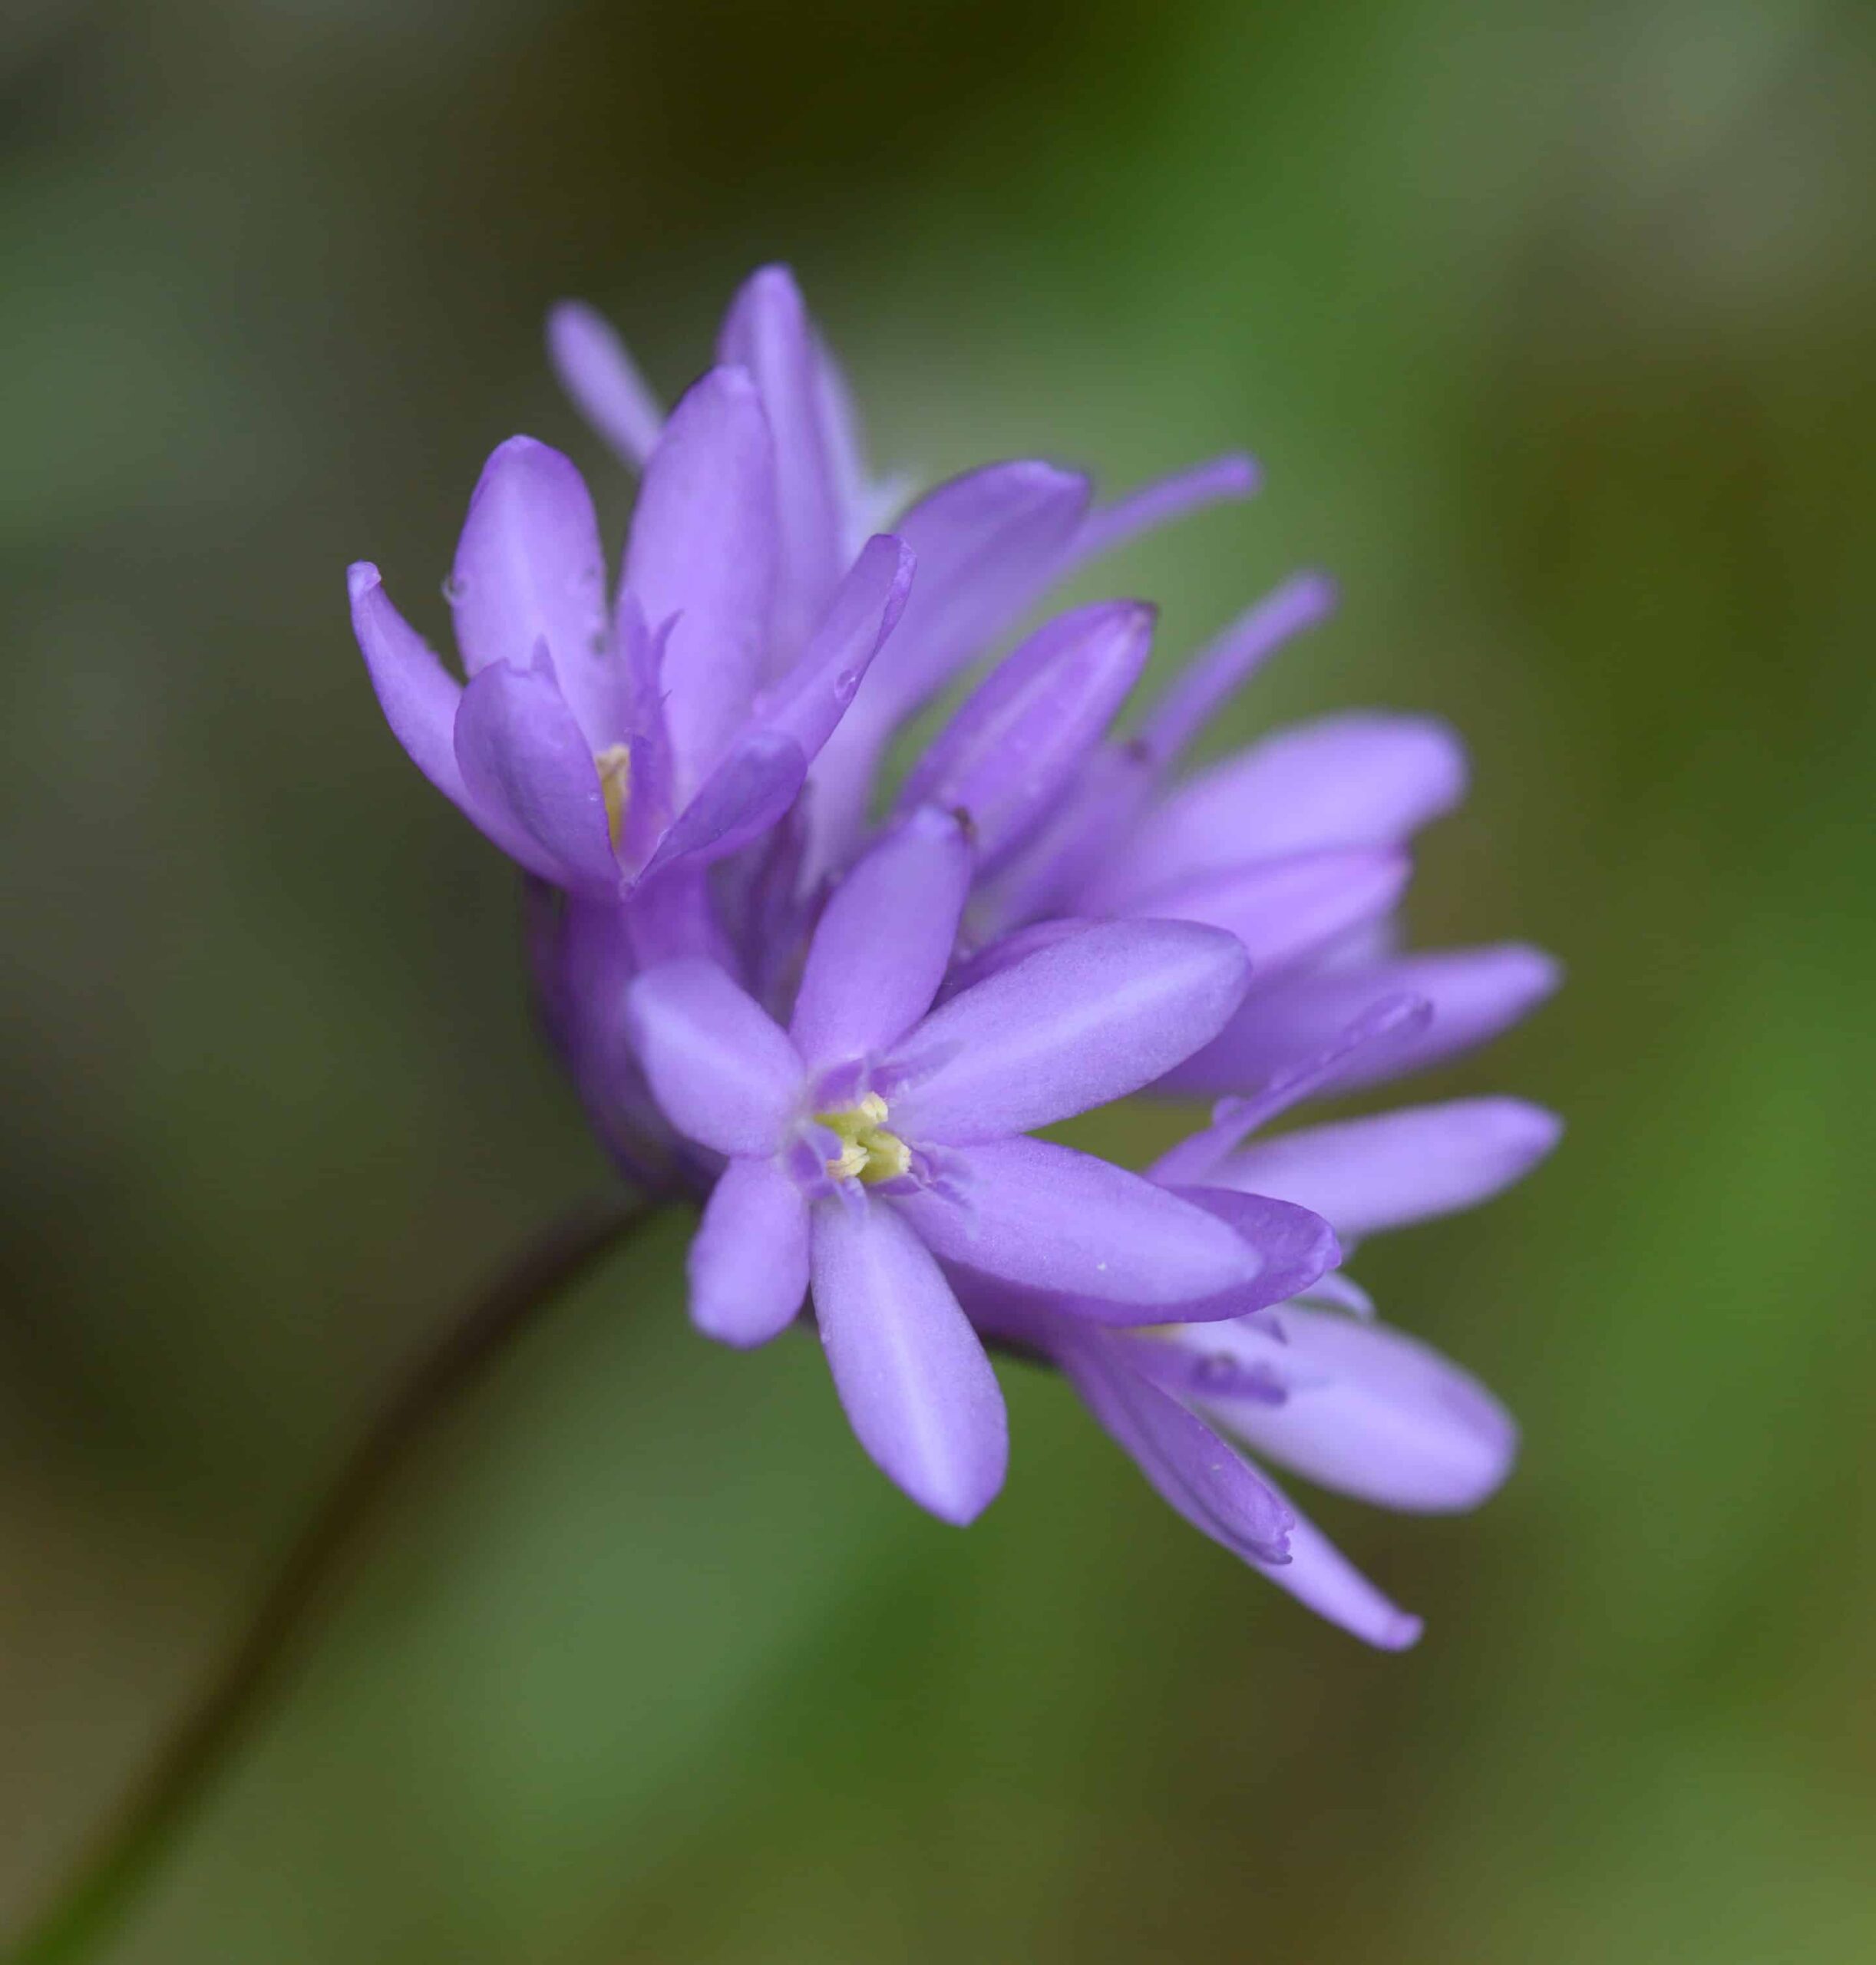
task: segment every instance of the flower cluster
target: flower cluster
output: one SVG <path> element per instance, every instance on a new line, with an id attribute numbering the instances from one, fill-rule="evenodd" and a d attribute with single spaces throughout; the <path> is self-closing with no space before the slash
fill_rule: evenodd
<path id="1" fill-rule="evenodd" d="M 1491 1036 L 1551 991 L 1553 965 L 1522 946 L 1402 955 L 1395 934 L 1411 835 L 1462 795 L 1463 755 L 1440 724 L 1375 713 L 1315 721 L 1194 771 L 1186 755 L 1219 705 L 1333 603 L 1324 580 L 1294 579 L 1232 623 L 1131 725 L 1115 728 L 1151 651 L 1153 609 L 1131 599 L 1081 606 L 1020 632 L 1054 585 L 1128 537 L 1254 487 L 1250 461 L 1226 457 L 1101 505 L 1083 474 L 1030 459 L 991 464 L 913 497 L 868 475 L 847 391 L 787 271 L 767 268 L 736 296 L 709 369 L 666 416 L 609 326 L 582 306 L 555 312 L 549 346 L 570 395 L 641 482 L 616 584 L 587 487 L 566 457 L 525 437 L 496 450 L 474 493 L 447 590 L 464 678 L 460 683 L 391 604 L 373 566 L 351 569 L 353 621 L 383 712 L 418 767 L 527 875 L 533 968 L 543 1016 L 597 1130 L 632 1177 L 705 1202 L 689 1266 L 692 1319 L 726 1344 L 762 1344 L 811 1311 L 854 1431 L 880 1468 L 934 1514 L 966 1523 L 999 1491 L 1008 1455 L 1004 1405 L 986 1347 L 1052 1364 L 1177 1511 L 1315 1609 L 1377 1645 L 1410 1643 L 1419 1626 L 1360 1577 L 1247 1456 L 1396 1509 L 1468 1508 L 1508 1471 L 1515 1429 L 1482 1388 L 1424 1347 L 1381 1325 L 1340 1264 L 1356 1237 L 1475 1204 L 1519 1177 L 1553 1144 L 1555 1121 L 1516 1101 L 1465 1099 L 1250 1139 L 1301 1101 L 1388 1080 Z M 1141 1173 L 1035 1137 L 1035 1129 L 1140 1091 L 1219 1098 L 1210 1126 Z M 966 681 L 956 711 L 895 786 L 884 781 L 888 748 L 911 717 Z"/>

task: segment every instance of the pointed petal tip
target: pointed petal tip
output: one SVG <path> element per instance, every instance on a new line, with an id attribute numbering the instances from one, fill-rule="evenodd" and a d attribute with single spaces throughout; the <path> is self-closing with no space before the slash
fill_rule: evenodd
<path id="1" fill-rule="evenodd" d="M 347 581 L 349 600 L 355 605 L 383 584 L 379 569 L 372 563 L 361 560 L 352 563 L 347 568 Z"/>
<path id="2" fill-rule="evenodd" d="M 1006 485 L 1032 490 L 1039 494 L 1052 491 L 1087 495 L 1092 493 L 1092 479 L 1088 472 L 1042 458 L 1017 458 L 989 467 Z"/>
<path id="3" fill-rule="evenodd" d="M 1002 1491 L 1005 1476 L 999 1471 L 994 1483 L 953 1491 L 907 1493 L 927 1513 L 946 1525 L 962 1529 L 973 1525 Z"/>
<path id="4" fill-rule="evenodd" d="M 1318 619 L 1333 612 L 1341 603 L 1340 585 L 1333 576 L 1320 570 L 1305 569 L 1296 574 L 1286 585 L 1294 606 L 1313 619 Z"/>
<path id="5" fill-rule="evenodd" d="M 746 365 L 737 362 L 722 362 L 705 372 L 685 393 L 688 397 L 714 398 L 740 405 L 753 401 L 760 405 L 760 390 L 755 378 Z"/>
<path id="6" fill-rule="evenodd" d="M 526 433 L 515 433 L 497 445 L 490 454 L 484 472 L 499 464 L 504 467 L 553 459 L 572 468 L 570 459 L 544 442 Z"/>
<path id="7" fill-rule="evenodd" d="M 550 303 L 546 315 L 546 329 L 550 345 L 563 339 L 568 335 L 609 329 L 604 316 L 590 304 L 578 299 L 563 298 Z"/>
<path id="8" fill-rule="evenodd" d="M 583 478 L 570 457 L 552 446 L 525 433 L 517 433 L 504 440 L 489 454 L 470 499 L 469 511 L 473 518 L 479 506 L 496 493 L 512 490 L 540 492 L 565 489 L 583 500 L 589 497 Z"/>
<path id="9" fill-rule="evenodd" d="M 1487 1097 L 1471 1102 L 1481 1124 L 1489 1124 L 1508 1153 L 1515 1156 L 1521 1170 L 1527 1171 L 1554 1150 L 1564 1135 L 1566 1124 L 1559 1115 L 1530 1101 L 1512 1097 Z"/>
<path id="10" fill-rule="evenodd" d="M 1516 943 L 1503 944 L 1495 952 L 1500 980 L 1508 996 L 1514 996 L 1528 1009 L 1534 1009 L 1557 992 L 1565 979 L 1565 969 L 1560 959 L 1534 944 Z"/>
<path id="11" fill-rule="evenodd" d="M 1404 1651 L 1416 1646 L 1424 1633 L 1424 1620 L 1408 1613 L 1398 1610 L 1392 1618 L 1376 1630 L 1370 1640 L 1376 1648 L 1392 1652 Z"/>
<path id="12" fill-rule="evenodd" d="M 791 300 L 798 303 L 802 297 L 800 282 L 791 263 L 778 260 L 767 263 L 752 272 L 745 282 L 745 290 L 771 299 Z"/>
<path id="13" fill-rule="evenodd" d="M 1250 497 L 1261 488 L 1264 474 L 1259 462 L 1248 453 L 1237 452 L 1224 454 L 1215 464 L 1215 483 L 1220 493 L 1227 496 Z"/>

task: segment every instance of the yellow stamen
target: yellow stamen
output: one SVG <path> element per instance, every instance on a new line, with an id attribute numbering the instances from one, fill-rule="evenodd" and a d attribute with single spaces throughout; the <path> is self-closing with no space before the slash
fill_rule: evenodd
<path id="1" fill-rule="evenodd" d="M 606 814 L 609 840 L 615 850 L 619 847 L 629 794 L 632 755 L 629 745 L 621 743 L 611 745 L 596 754 L 595 760 Z"/>
<path id="2" fill-rule="evenodd" d="M 869 1186 L 904 1175 L 910 1167 L 910 1150 L 903 1141 L 884 1128 L 888 1110 L 884 1101 L 874 1094 L 867 1094 L 855 1107 L 814 1115 L 817 1121 L 832 1131 L 841 1141 L 841 1153 L 824 1163 L 829 1176 L 837 1181 L 857 1179 Z"/>

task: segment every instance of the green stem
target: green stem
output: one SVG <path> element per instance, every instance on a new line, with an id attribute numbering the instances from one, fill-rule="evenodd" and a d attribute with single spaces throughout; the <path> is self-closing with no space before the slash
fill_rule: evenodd
<path id="1" fill-rule="evenodd" d="M 431 1427 L 556 1297 L 656 1216 L 659 1199 L 586 1204 L 540 1232 L 396 1382 L 286 1555 L 224 1662 L 40 1915 L 5 1952 L 5 1965 L 67 1965 L 108 1939 L 167 1850 L 276 1691 L 306 1635 L 308 1620 L 343 1557 L 369 1524 L 398 1472 Z"/>

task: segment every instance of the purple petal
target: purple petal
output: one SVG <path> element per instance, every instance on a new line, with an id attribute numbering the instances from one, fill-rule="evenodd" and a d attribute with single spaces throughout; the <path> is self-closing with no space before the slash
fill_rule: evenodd
<path id="1" fill-rule="evenodd" d="M 1072 1115 L 1138 1088 L 1204 1045 L 1224 1025 L 1244 993 L 1250 966 L 1239 943 L 1219 930 L 1174 922 L 1105 922 L 1053 943 L 951 999 L 907 1039 L 898 1059 L 910 1081 L 898 1117 L 917 1139 L 963 1144 L 993 1139 Z"/>
<path id="2" fill-rule="evenodd" d="M 1290 1511 L 1291 1522 L 1288 1541 L 1289 1561 L 1280 1566 L 1256 1564 L 1269 1579 L 1310 1610 L 1364 1642 L 1384 1650 L 1401 1650 L 1412 1646 L 1423 1633 L 1422 1620 L 1399 1608 L 1356 1569 L 1321 1531 L 1273 1486 Z"/>
<path id="3" fill-rule="evenodd" d="M 692 1321 L 703 1334 L 735 1346 L 749 1347 L 767 1342 L 792 1322 L 804 1300 L 808 1284 L 809 1221 L 808 1206 L 800 1191 L 773 1158 L 732 1157 L 712 1193 L 689 1254 Z"/>
<path id="4" fill-rule="evenodd" d="M 1141 1306 L 1192 1303 L 1253 1280 L 1261 1266 L 1259 1255 L 1215 1216 L 1109 1163 L 1049 1141 L 1022 1138 L 993 1141 L 945 1157 L 947 1182 L 894 1203 L 939 1255 L 1006 1280 L 1070 1296 L 1131 1306 L 1125 1323 L 1140 1323 Z"/>
<path id="5" fill-rule="evenodd" d="M 771 1019 L 718 966 L 705 960 L 686 959 L 664 963 L 640 975 L 628 989 L 626 1007 L 629 1027 L 652 1088 L 667 1118 L 685 1135 L 725 1154 L 765 1155 L 776 1151 L 803 1091 L 804 1066 L 791 1042 Z"/>
<path id="6" fill-rule="evenodd" d="M 973 1519 L 1001 1489 L 1007 1461 L 1007 1425 L 1002 1395 L 987 1357 L 935 1260 L 890 1204 L 875 1200 L 855 1210 L 836 1200 L 819 1204 L 813 1217 L 812 1272 L 816 1315 L 841 1401 L 863 1446 L 883 1471 L 916 1501 L 942 1519 L 961 1525 Z"/>
<path id="7" fill-rule="evenodd" d="M 1170 1092 L 1221 1092 L 1256 1085 L 1323 1049 L 1359 1016 L 1389 997 L 1420 996 L 1434 1005 L 1432 1018 L 1415 1035 L 1405 1032 L 1348 1059 L 1328 1082 L 1337 1091 L 1380 1083 L 1436 1062 L 1495 1036 L 1552 994 L 1561 978 L 1554 959 L 1523 944 L 1410 956 L 1352 969 L 1298 973 L 1253 994 L 1215 1041 L 1167 1074 L 1160 1088 Z"/>
<path id="8" fill-rule="evenodd" d="M 791 1036 L 811 1069 L 877 1054 L 902 1038 L 927 1010 L 945 974 L 970 876 L 970 854 L 957 822 L 946 814 L 929 809 L 915 813 L 864 856 L 836 889 L 816 930 L 808 956 L 791 1024 Z"/>
<path id="9" fill-rule="evenodd" d="M 910 593 L 915 556 L 903 540 L 883 533 L 868 540 L 837 590 L 827 612 L 799 660 L 778 682 L 758 698 L 755 713 L 758 721 L 791 736 L 811 761 L 826 743 L 857 690 L 874 656 L 899 621 Z"/>
<path id="10" fill-rule="evenodd" d="M 578 410 L 606 443 L 629 465 L 642 469 L 657 444 L 663 420 L 662 410 L 619 335 L 597 311 L 580 302 L 558 303 L 548 315 L 547 340 L 550 362 L 563 387 Z"/>
<path id="11" fill-rule="evenodd" d="M 1359 1323 L 1335 1313 L 1290 1306 L 1282 1313 L 1290 1369 L 1296 1390 L 1281 1407 L 1232 1404 L 1214 1415 L 1256 1451 L 1329 1489 L 1396 1510 L 1418 1512 L 1455 1512 L 1478 1506 L 1503 1482 L 1515 1458 L 1518 1434 L 1511 1415 L 1476 1379 L 1419 1342 L 1383 1325 Z"/>
<path id="12" fill-rule="evenodd" d="M 777 645 L 788 656 L 799 651 L 827 605 L 845 560 L 834 433 L 829 430 L 820 356 L 805 305 L 790 269 L 771 265 L 751 276 L 732 303 L 718 337 L 718 360 L 745 370 L 754 380 L 773 438 L 781 571 L 775 599 Z"/>
<path id="13" fill-rule="evenodd" d="M 1173 1398 L 1134 1371 L 1115 1344 L 1095 1337 L 1064 1343 L 1058 1354 L 1061 1366 L 1098 1422 L 1135 1460 L 1151 1485 L 1174 1509 L 1201 1531 L 1240 1557 L 1280 1569 L 1286 1562 L 1292 1512 L 1283 1501 L 1225 1441 Z"/>
<path id="14" fill-rule="evenodd" d="M 1177 1189 L 1180 1197 L 1214 1215 L 1229 1227 L 1257 1255 L 1260 1265 L 1254 1276 L 1224 1294 L 1217 1303 L 1188 1306 L 1185 1319 L 1195 1322 L 1244 1316 L 1290 1300 L 1316 1283 L 1341 1260 L 1341 1250 L 1330 1224 L 1318 1213 L 1289 1200 L 1210 1186 Z"/>
<path id="15" fill-rule="evenodd" d="M 983 943 L 1063 910 L 1138 823 L 1156 789 L 1151 766 L 1134 746 L 1107 744 L 1095 749 L 1044 823 L 990 880 L 976 882 L 967 912 L 967 928 L 974 940 Z"/>
<path id="16" fill-rule="evenodd" d="M 895 530 L 915 551 L 922 571 L 887 660 L 876 665 L 857 700 L 893 724 L 936 692 L 1007 629 L 1055 577 L 1062 553 L 1085 510 L 1089 489 L 1085 477 L 1035 461 L 1018 461 L 992 465 L 942 484 L 910 507 Z"/>
<path id="17" fill-rule="evenodd" d="M 1164 764 L 1177 758 L 1237 691 L 1293 637 L 1326 618 L 1336 605 L 1334 583 L 1318 573 L 1294 576 L 1242 614 L 1188 664 L 1165 691 L 1141 726 L 1137 741 L 1156 761 Z"/>
<path id="18" fill-rule="evenodd" d="M 1247 1399 L 1264 1404 L 1280 1404 L 1288 1395 L 1293 1368 L 1281 1326 L 1273 1319 L 1251 1316 L 1204 1323 L 1172 1325 L 1129 1335 L 1125 1339 L 1127 1356 L 1135 1369 L 1186 1403 L 1204 1400 L 1222 1410 L 1234 1409 L 1238 1400 Z"/>
<path id="19" fill-rule="evenodd" d="M 1215 1184 L 1293 1200 L 1331 1220 L 1341 1233 L 1352 1237 L 1472 1207 L 1517 1181 L 1551 1151 L 1561 1134 L 1561 1121 L 1542 1108 L 1509 1098 L 1478 1098 L 1421 1107 L 1311 1128 L 1253 1144 L 1231 1155 L 1209 1177 Z"/>
<path id="20" fill-rule="evenodd" d="M 890 485 L 874 484 L 867 473 L 860 420 L 853 393 L 840 365 L 817 332 L 812 339 L 818 416 L 824 430 L 837 509 L 841 514 L 843 550 L 854 551 L 870 532 L 890 529 L 885 522 L 903 500 Z"/>
<path id="21" fill-rule="evenodd" d="M 969 814 L 979 871 L 989 872 L 1034 831 L 1086 764 L 1143 668 L 1151 649 L 1154 609 L 1124 601 L 1082 607 L 1052 619 L 1004 659 L 966 698 L 910 775 L 901 797 L 901 810 L 930 804 Z"/>
<path id="22" fill-rule="evenodd" d="M 1088 515 L 1081 528 L 1063 570 L 1079 567 L 1140 536 L 1216 504 L 1250 497 L 1257 490 L 1261 479 L 1255 461 L 1241 454 L 1230 454 L 1152 482 Z"/>
<path id="23" fill-rule="evenodd" d="M 543 642 L 552 656 L 560 690 L 585 735 L 590 753 L 624 737 L 615 724 L 621 668 L 612 650 L 604 560 L 591 497 L 577 468 L 562 454 L 527 437 L 515 437 L 499 446 L 489 459 L 470 503 L 448 590 L 465 669 L 471 677 L 494 662 L 527 665 Z"/>
<path id="24" fill-rule="evenodd" d="M 1277 735 L 1210 768 L 1175 791 L 1138 827 L 1124 852 L 1076 905 L 1085 911 L 1113 911 L 1159 884 L 1258 860 L 1319 847 L 1398 844 L 1416 828 L 1458 803 L 1465 786 L 1464 754 L 1446 727 L 1431 719 L 1361 713 L 1323 719 Z"/>
<path id="25" fill-rule="evenodd" d="M 1200 923 L 1230 932 L 1244 945 L 1260 979 L 1277 968 L 1321 949 L 1347 930 L 1386 913 L 1399 900 L 1411 874 L 1411 864 L 1405 853 L 1393 848 L 1343 848 L 1296 854 L 1168 883 L 1131 901 L 1127 912 L 1141 916 Z"/>
<path id="26" fill-rule="evenodd" d="M 560 885 L 616 890 L 620 874 L 612 849 L 602 788 L 591 749 L 560 690 L 543 647 L 530 669 L 500 662 L 481 669 L 464 691 L 453 730 L 455 755 L 477 818 L 533 870 Z"/>
<path id="27" fill-rule="evenodd" d="M 637 970 L 679 959 L 702 959 L 734 973 L 735 954 L 712 903 L 707 867 L 694 862 L 661 872 L 654 877 L 642 877 L 632 886 L 624 914 Z M 603 1002 L 594 1007 L 599 1015 L 610 1012 L 616 1006 Z"/>
<path id="28" fill-rule="evenodd" d="M 1087 505 L 1087 480 L 1042 463 L 1027 461 L 996 464 L 941 485 L 906 511 L 894 529 L 916 553 L 920 572 L 904 616 L 816 764 L 817 822 L 826 857 L 838 859 L 864 824 L 874 779 L 886 745 L 899 724 L 990 647 L 1036 599 L 1055 574 L 1064 548 Z"/>
<path id="29" fill-rule="evenodd" d="M 647 467 L 632 526 L 624 581 L 654 629 L 670 625 L 662 666 L 666 720 L 677 763 L 681 795 L 695 788 L 745 718 L 768 659 L 776 576 L 776 481 L 772 446 L 755 385 L 740 369 L 717 368 L 699 380 L 678 404 Z"/>
<path id="30" fill-rule="evenodd" d="M 613 641 L 619 665 L 621 723 L 629 730 L 629 768 L 617 847 L 622 862 L 629 867 L 642 866 L 650 857 L 674 817 L 674 765 L 665 717 L 661 673 L 664 637 L 650 631 L 636 598 L 622 586 L 614 611 Z"/>
<path id="31" fill-rule="evenodd" d="M 754 840 L 778 822 L 793 804 L 803 784 L 807 763 L 798 744 L 781 733 L 758 728 L 739 736 L 710 771 L 703 784 L 662 837 L 640 877 L 645 880 L 684 859 L 695 857 L 706 863 L 722 858 Z"/>
<path id="32" fill-rule="evenodd" d="M 1259 1127 L 1336 1081 L 1350 1058 L 1415 1039 L 1431 1022 L 1433 1006 L 1422 997 L 1402 996 L 1380 999 L 1320 1049 L 1280 1071 L 1250 1095 L 1224 1098 L 1215 1106 L 1208 1126 L 1171 1148 L 1151 1169 L 1151 1177 L 1168 1186 L 1209 1181 L 1225 1159 Z"/>
<path id="33" fill-rule="evenodd" d="M 407 623 L 385 595 L 377 567 L 360 562 L 348 568 L 348 580 L 354 630 L 381 709 L 394 734 L 426 778 L 457 804 L 466 807 L 468 798 L 454 751 L 454 724 L 464 690 L 419 635 Z"/>
<path id="34" fill-rule="evenodd" d="M 1082 933 L 1097 923 L 1070 916 L 1039 921 L 1002 936 L 952 965 L 946 976 L 941 996 L 947 1001 L 1055 943 Z"/>

